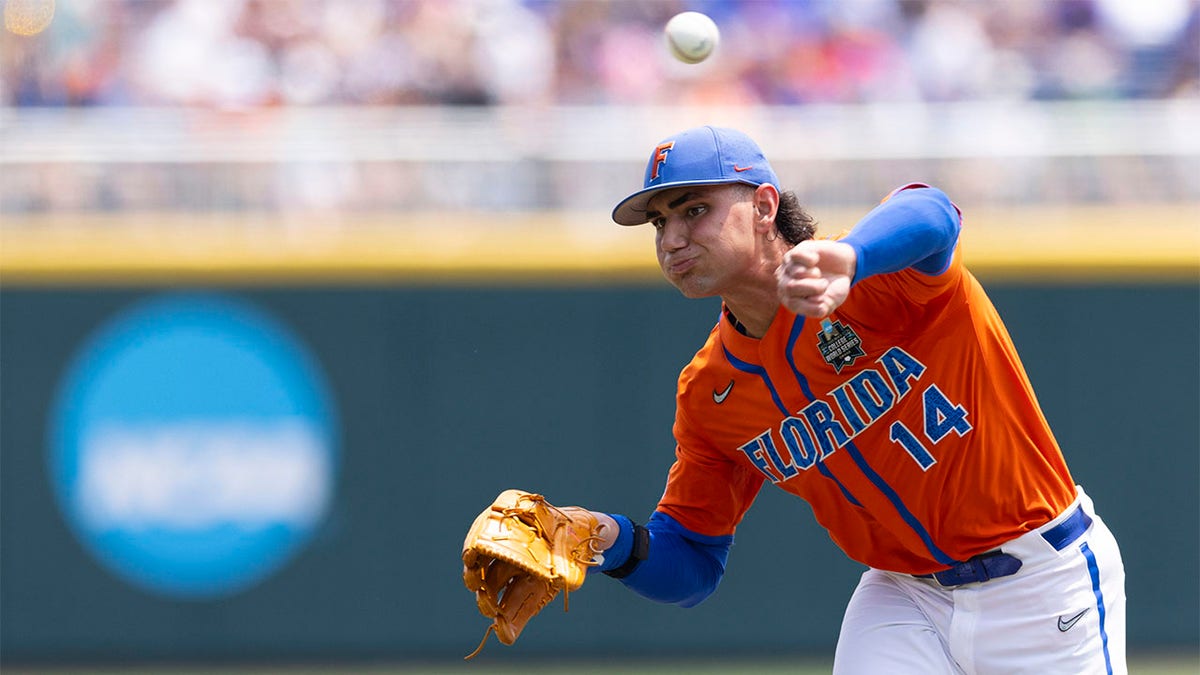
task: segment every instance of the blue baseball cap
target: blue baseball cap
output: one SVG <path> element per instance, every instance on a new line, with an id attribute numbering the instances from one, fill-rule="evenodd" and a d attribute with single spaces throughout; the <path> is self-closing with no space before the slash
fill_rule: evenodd
<path id="1" fill-rule="evenodd" d="M 645 172 L 644 187 L 621 201 L 613 210 L 612 219 L 620 225 L 639 225 L 648 222 L 646 211 L 648 201 L 659 191 L 684 186 L 742 183 L 754 186 L 770 184 L 780 189 L 776 175 L 758 145 L 747 135 L 737 130 L 710 126 L 704 126 L 686 130 L 666 139 L 654 148 Z"/>

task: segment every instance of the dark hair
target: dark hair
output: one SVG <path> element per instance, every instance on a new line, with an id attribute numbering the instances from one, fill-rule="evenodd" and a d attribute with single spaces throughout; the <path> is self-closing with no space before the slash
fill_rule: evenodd
<path id="1" fill-rule="evenodd" d="M 775 227 L 785 241 L 792 245 L 814 238 L 816 225 L 815 219 L 803 209 L 797 196 L 792 190 L 780 193 L 780 200 L 775 220 Z"/>

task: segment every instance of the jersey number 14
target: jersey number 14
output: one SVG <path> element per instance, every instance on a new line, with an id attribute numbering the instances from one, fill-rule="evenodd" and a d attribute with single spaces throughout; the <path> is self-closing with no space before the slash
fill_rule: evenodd
<path id="1" fill-rule="evenodd" d="M 936 444 L 953 430 L 960 438 L 973 428 L 967 420 L 968 411 L 960 405 L 952 404 L 936 385 L 931 385 L 923 392 L 923 412 L 924 424 L 923 435 L 930 445 Z M 890 440 L 897 443 L 916 461 L 924 472 L 937 462 L 926 446 L 903 422 L 897 421 L 890 426 Z"/>

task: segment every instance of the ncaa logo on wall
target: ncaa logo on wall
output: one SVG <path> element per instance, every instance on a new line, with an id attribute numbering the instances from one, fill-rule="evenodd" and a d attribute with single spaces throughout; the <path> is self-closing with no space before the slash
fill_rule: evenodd
<path id="1" fill-rule="evenodd" d="M 208 599 L 240 592 L 272 575 L 304 547 L 330 507 L 336 470 L 336 422 L 329 390 L 315 360 L 285 328 L 249 305 L 225 297 L 203 294 L 172 294 L 153 297 L 121 312 L 91 337 L 72 362 L 61 385 L 51 423 L 50 472 L 60 508 L 85 548 L 107 569 L 129 583 L 157 594 L 187 599 Z"/>

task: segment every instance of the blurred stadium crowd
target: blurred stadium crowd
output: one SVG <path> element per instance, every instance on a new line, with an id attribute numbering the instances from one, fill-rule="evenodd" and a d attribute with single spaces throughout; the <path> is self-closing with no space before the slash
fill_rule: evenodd
<path id="1" fill-rule="evenodd" d="M 771 134 L 776 169 L 815 203 L 856 205 L 878 199 L 902 176 L 936 182 L 972 203 L 1198 201 L 1200 157 L 1194 131 L 1200 97 L 1200 0 L 59 0 L 52 27 L 36 37 L 0 36 L 0 214 L 157 211 L 343 213 L 433 209 L 488 210 L 604 209 L 640 176 L 646 136 L 700 122 L 677 111 L 705 111 L 700 119 Z M 688 8 L 714 16 L 723 32 L 716 57 L 695 67 L 669 58 L 660 30 L 670 16 Z"/>
<path id="2" fill-rule="evenodd" d="M 1159 98 L 1200 94 L 1200 2 L 1193 0 L 703 0 L 699 1 L 561 0 L 60 0 L 51 40 L 4 39 L 2 103 L 12 106 L 140 106 L 173 105 L 224 107 L 317 105 L 628 104 L 699 103 L 789 104 L 1000 99 Z M 724 37 L 719 58 L 697 69 L 670 62 L 661 47 L 661 25 L 683 8 L 706 11 L 720 23 Z M 671 86 L 687 79 L 703 79 L 700 87 Z"/>

